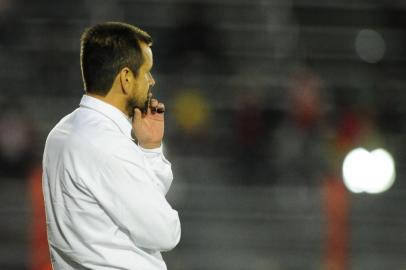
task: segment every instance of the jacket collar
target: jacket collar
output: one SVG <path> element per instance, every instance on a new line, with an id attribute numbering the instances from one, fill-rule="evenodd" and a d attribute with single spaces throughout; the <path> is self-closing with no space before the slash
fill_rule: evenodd
<path id="1" fill-rule="evenodd" d="M 111 120 L 116 124 L 123 134 L 130 138 L 131 138 L 131 132 L 132 128 L 131 119 L 128 117 L 121 111 L 117 108 L 99 99 L 92 97 L 88 95 L 83 95 L 83 96 L 80 102 L 80 106 L 88 108 L 98 112 L 102 114 Z"/>

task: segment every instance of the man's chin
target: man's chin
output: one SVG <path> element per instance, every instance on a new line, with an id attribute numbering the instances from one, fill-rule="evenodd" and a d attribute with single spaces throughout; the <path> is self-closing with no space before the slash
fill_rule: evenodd
<path id="1" fill-rule="evenodd" d="M 134 115 L 134 109 L 137 108 L 141 110 L 141 112 L 146 113 L 148 107 L 149 101 L 147 100 L 142 104 L 140 104 L 134 100 L 130 100 L 127 105 L 127 110 L 129 113 L 129 117 L 133 117 Z"/>

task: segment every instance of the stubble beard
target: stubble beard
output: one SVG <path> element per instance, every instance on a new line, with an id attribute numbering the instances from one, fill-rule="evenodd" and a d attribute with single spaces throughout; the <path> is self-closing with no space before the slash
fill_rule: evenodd
<path id="1" fill-rule="evenodd" d="M 134 115 L 134 109 L 136 108 L 140 109 L 142 113 L 146 113 L 149 105 L 149 101 L 148 97 L 144 102 L 140 103 L 136 98 L 132 97 L 127 103 L 127 110 L 129 113 L 129 117 L 133 117 Z"/>

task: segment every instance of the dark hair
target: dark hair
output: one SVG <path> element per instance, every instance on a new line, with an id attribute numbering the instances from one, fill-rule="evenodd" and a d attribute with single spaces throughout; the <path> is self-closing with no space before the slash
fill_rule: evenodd
<path id="1" fill-rule="evenodd" d="M 133 72 L 137 75 L 138 71 L 144 60 L 141 52 L 140 42 L 144 42 L 148 45 L 152 45 L 152 39 L 149 34 L 134 26 L 125 23 L 117 22 L 106 22 L 94 26 L 85 30 L 81 38 L 80 62 L 85 92 L 94 93 L 105 96 L 110 89 L 116 76 L 124 67 L 128 67 Z"/>

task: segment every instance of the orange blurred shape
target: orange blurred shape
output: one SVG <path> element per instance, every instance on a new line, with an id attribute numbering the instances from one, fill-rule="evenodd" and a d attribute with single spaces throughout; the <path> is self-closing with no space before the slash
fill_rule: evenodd
<path id="1" fill-rule="evenodd" d="M 42 169 L 40 165 L 38 165 L 30 172 L 28 182 L 28 190 L 30 198 L 30 204 L 32 216 L 29 225 L 29 258 L 28 265 L 30 270 L 53 270 L 50 261 L 49 251 L 46 228 L 46 222 L 44 200 L 42 189 Z"/>
<path id="2" fill-rule="evenodd" d="M 348 222 L 349 216 L 349 197 L 348 192 L 345 187 L 342 180 L 338 177 L 328 177 L 324 182 L 323 190 L 325 210 L 326 224 L 325 261 L 325 270 L 344 270 L 348 269 L 349 249 L 349 226 Z"/>

